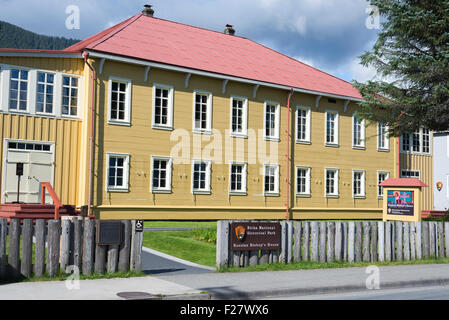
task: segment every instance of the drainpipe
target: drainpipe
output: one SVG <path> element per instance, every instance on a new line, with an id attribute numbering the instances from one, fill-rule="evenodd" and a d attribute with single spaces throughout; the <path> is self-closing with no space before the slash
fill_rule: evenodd
<path id="1" fill-rule="evenodd" d="M 83 52 L 84 61 L 89 68 L 92 72 L 91 83 L 91 100 L 90 111 L 91 115 L 90 134 L 89 142 L 90 146 L 89 163 L 89 168 L 88 203 L 88 212 L 87 214 L 89 218 L 94 218 L 91 214 L 92 192 L 92 173 L 93 151 L 93 136 L 94 116 L 94 112 L 95 100 L 94 102 L 95 94 L 95 82 L 96 74 L 94 68 L 89 64 L 88 59 L 89 55 L 87 52 Z"/>
<path id="2" fill-rule="evenodd" d="M 293 89 L 292 87 L 289 93 L 287 104 L 287 122 L 286 139 L 287 146 L 286 163 L 286 212 L 285 219 L 288 220 L 290 219 L 290 198 L 289 200 L 290 192 L 290 147 L 291 149 L 290 140 L 290 103 L 291 97 L 293 93 Z"/>

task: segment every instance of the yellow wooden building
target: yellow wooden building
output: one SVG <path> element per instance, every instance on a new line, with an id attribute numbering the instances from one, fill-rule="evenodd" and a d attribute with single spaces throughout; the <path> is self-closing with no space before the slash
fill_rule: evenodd
<path id="1" fill-rule="evenodd" d="M 389 177 L 418 175 L 428 186 L 432 184 L 432 167 L 431 132 L 423 131 L 398 139 L 389 138 L 382 124 L 362 122 L 357 117 L 357 104 L 362 98 L 351 84 L 235 34 L 231 26 L 222 33 L 155 18 L 148 10 L 64 50 L 58 51 L 0 49 L 1 189 L 2 203 L 16 200 L 17 179 L 15 175 L 15 162 L 25 163 L 25 174 L 21 181 L 21 201 L 39 202 L 39 182 L 51 182 L 63 203 L 87 208 L 90 213 L 104 219 L 379 219 L 382 215 L 382 191 L 377 184 Z M 432 209 L 432 189 L 424 190 L 424 209 Z"/>

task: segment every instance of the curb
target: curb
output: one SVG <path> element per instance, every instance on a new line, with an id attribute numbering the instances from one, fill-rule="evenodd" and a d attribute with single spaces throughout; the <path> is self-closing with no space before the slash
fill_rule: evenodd
<path id="1" fill-rule="evenodd" d="M 232 293 L 225 293 L 213 292 L 213 288 L 209 291 L 212 300 L 238 300 L 251 299 L 266 298 L 292 295 L 301 296 L 324 294 L 331 294 L 355 292 L 367 291 L 371 291 L 376 289 L 367 289 L 366 285 L 345 285 L 341 286 L 316 287 L 306 288 L 298 288 L 271 290 L 262 290 L 249 292 L 239 291 L 235 291 Z M 449 278 L 442 279 L 429 279 L 406 281 L 390 282 L 380 283 L 380 289 L 408 288 L 413 287 L 438 286 L 442 286 L 449 285 Z"/>
<path id="2" fill-rule="evenodd" d="M 116 295 L 124 300 L 211 300 L 211 295 L 205 292 L 197 293 L 190 293 L 171 295 L 158 295 L 150 294 L 146 292 L 120 292 L 116 294 Z"/>

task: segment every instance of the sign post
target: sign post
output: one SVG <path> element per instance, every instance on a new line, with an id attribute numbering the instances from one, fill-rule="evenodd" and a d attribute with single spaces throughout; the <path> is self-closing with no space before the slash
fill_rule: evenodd
<path id="1" fill-rule="evenodd" d="M 416 222 L 421 221 L 422 205 L 422 188 L 428 186 L 419 179 L 403 178 L 390 178 L 378 185 L 383 187 L 383 221 L 392 220 L 397 221 Z"/>
<path id="2" fill-rule="evenodd" d="M 21 176 L 23 176 L 23 163 L 17 163 L 16 166 L 16 176 L 18 177 L 17 190 L 17 203 L 21 203 L 19 202 L 20 190 L 20 184 Z"/>

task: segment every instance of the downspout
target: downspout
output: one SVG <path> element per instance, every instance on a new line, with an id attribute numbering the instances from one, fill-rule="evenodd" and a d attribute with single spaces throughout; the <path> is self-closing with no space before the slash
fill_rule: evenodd
<path id="1" fill-rule="evenodd" d="M 287 144 L 286 165 L 286 212 L 285 219 L 288 220 L 290 219 L 290 198 L 289 200 L 290 192 L 290 147 L 291 149 L 290 140 L 290 101 L 293 93 L 293 89 L 292 87 L 289 93 L 287 104 L 287 128 L 286 132 L 287 136 L 286 142 Z"/>
<path id="2" fill-rule="evenodd" d="M 96 74 L 94 68 L 89 64 L 88 59 L 89 55 L 87 52 L 83 52 L 84 61 L 89 68 L 92 72 L 91 81 L 91 100 L 90 111 L 91 115 L 90 134 L 89 142 L 90 146 L 89 163 L 89 169 L 88 202 L 88 212 L 87 214 L 89 218 L 94 217 L 91 215 L 92 193 L 92 173 L 93 151 L 93 129 L 94 123 L 95 89 L 95 82 Z"/>

